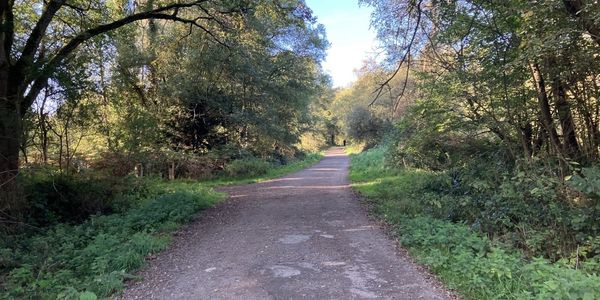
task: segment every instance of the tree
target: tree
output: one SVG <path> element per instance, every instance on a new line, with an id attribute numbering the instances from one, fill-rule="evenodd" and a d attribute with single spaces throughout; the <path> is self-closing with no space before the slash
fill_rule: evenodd
<path id="1" fill-rule="evenodd" d="M 150 1 L 142 8 L 135 7 L 128 1 L 124 1 L 113 7 L 106 3 L 88 3 L 84 1 L 51 0 L 41 4 L 35 1 L 0 0 L 0 184 L 4 185 L 16 177 L 19 167 L 19 148 L 22 138 L 24 116 L 34 101 L 56 73 L 58 69 L 68 61 L 73 53 L 84 43 L 98 36 L 115 30 L 131 23 L 143 20 L 161 20 L 179 22 L 201 30 L 213 37 L 215 41 L 220 42 L 206 27 L 206 23 L 216 23 L 225 27 L 221 19 L 224 15 L 242 11 L 245 3 L 241 1 L 235 5 L 219 5 L 218 1 L 204 0 L 178 2 Z M 32 20 L 24 11 L 29 5 L 34 7 L 33 15 L 38 19 Z M 112 20 L 105 20 L 107 14 Z M 61 36 L 70 36 L 66 40 Z"/>
<path id="2" fill-rule="evenodd" d="M 349 137 L 357 141 L 365 143 L 367 148 L 373 147 L 382 137 L 386 128 L 384 120 L 380 119 L 369 110 L 362 106 L 356 106 L 347 117 L 346 123 L 347 125 L 347 130 Z"/>
<path id="3" fill-rule="evenodd" d="M 588 1 L 547 1 L 534 3 L 522 0 L 502 1 L 412 1 L 400 0 L 368 1 L 364 2 L 375 7 L 374 24 L 389 56 L 386 65 L 395 69 L 414 61 L 419 61 L 419 84 L 422 101 L 445 99 L 440 108 L 451 111 L 455 121 L 483 136 L 499 141 L 515 159 L 523 154 L 528 160 L 533 156 L 548 155 L 560 161 L 563 171 L 571 160 L 587 163 L 599 160 L 597 139 L 598 131 L 597 96 L 590 92 L 596 89 L 599 66 L 597 56 L 599 49 L 597 29 L 600 7 Z M 391 85 L 388 79 L 380 88 Z"/>
<path id="4" fill-rule="evenodd" d="M 578 20 L 582 28 L 588 32 L 593 40 L 600 45 L 600 24 L 598 21 L 600 18 L 600 14 L 598 10 L 594 10 L 594 5 L 597 6 L 597 3 L 589 3 L 592 1 L 578 0 L 563 0 L 565 8 L 572 17 Z"/>
<path id="5" fill-rule="evenodd" d="M 391 79 L 388 86 L 378 94 L 377 101 L 373 102 L 374 92 L 379 84 L 389 78 L 394 71 L 382 66 L 371 59 L 365 61 L 363 66 L 355 72 L 358 79 L 349 87 L 337 90 L 336 94 L 329 105 L 329 109 L 332 113 L 335 126 L 343 129 L 347 137 L 359 142 L 363 142 L 368 146 L 374 146 L 386 132 L 391 129 L 391 124 L 399 120 L 405 113 L 412 100 L 416 96 L 415 77 L 411 74 L 407 74 L 409 69 L 406 65 L 397 72 L 403 76 L 397 76 Z"/>

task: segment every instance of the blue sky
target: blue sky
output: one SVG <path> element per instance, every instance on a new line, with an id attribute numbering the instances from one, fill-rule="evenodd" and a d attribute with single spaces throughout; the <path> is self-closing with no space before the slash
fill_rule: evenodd
<path id="1" fill-rule="evenodd" d="M 375 32 L 370 29 L 370 20 L 371 8 L 358 5 L 358 0 L 306 0 L 307 5 L 313 10 L 314 15 L 318 18 L 318 22 L 325 25 L 328 39 L 331 44 L 326 61 L 323 64 L 323 69 L 332 76 L 335 87 L 345 86 L 355 80 L 354 69 L 360 68 L 364 59 L 373 54 L 376 45 Z"/>

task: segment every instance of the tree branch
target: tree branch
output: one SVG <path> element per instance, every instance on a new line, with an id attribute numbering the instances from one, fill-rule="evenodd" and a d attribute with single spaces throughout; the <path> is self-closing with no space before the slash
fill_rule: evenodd
<path id="1" fill-rule="evenodd" d="M 186 24 L 199 28 L 210 36 L 218 43 L 226 47 L 228 47 L 224 42 L 220 41 L 216 35 L 198 22 L 201 20 L 216 20 L 211 16 L 201 16 L 194 19 L 185 19 L 178 16 L 179 9 L 195 7 L 210 0 L 198 0 L 187 3 L 181 3 L 169 5 L 152 10 L 133 14 L 110 23 L 101 25 L 87 30 L 79 34 L 73 38 L 58 51 L 43 67 L 41 71 L 34 80 L 22 104 L 24 111 L 31 105 L 43 87 L 46 81 L 55 68 L 59 65 L 80 45 L 84 42 L 94 37 L 119 28 L 137 21 L 151 19 L 169 20 Z M 173 10 L 171 15 L 166 13 Z"/>
<path id="2" fill-rule="evenodd" d="M 58 11 L 62 6 L 66 0 L 50 0 L 46 6 L 45 9 L 40 18 L 34 27 L 24 47 L 20 57 L 16 64 L 18 66 L 24 66 L 27 62 L 31 63 L 44 35 L 45 35 L 47 28 L 54 17 Z"/>
<path id="3" fill-rule="evenodd" d="M 600 27 L 594 20 L 586 10 L 586 5 L 598 5 L 596 4 L 586 4 L 584 0 L 563 0 L 565 8 L 572 17 L 579 21 L 582 26 L 590 35 L 593 40 L 600 46 Z"/>
<path id="4" fill-rule="evenodd" d="M 404 79 L 404 83 L 400 94 L 396 99 L 395 102 L 393 109 L 393 113 L 395 113 L 399 106 L 407 88 L 410 71 L 411 62 L 411 58 L 409 55 L 408 60 L 406 74 Z"/>
<path id="5" fill-rule="evenodd" d="M 402 58 L 398 66 L 391 76 L 383 83 L 379 85 L 381 86 L 373 92 L 377 94 L 373 101 L 368 105 L 371 106 L 377 101 L 383 92 L 384 88 L 389 85 L 392 79 L 398 74 L 401 69 L 403 65 L 409 57 L 412 47 L 417 35 L 421 20 L 422 13 L 421 6 L 423 0 L 420 0 L 416 6 L 417 12 L 417 17 L 416 22 L 412 36 L 410 41 L 406 47 L 407 49 Z M 403 96 L 404 90 L 403 88 L 402 94 L 398 97 L 400 98 Z"/>
<path id="6" fill-rule="evenodd" d="M 70 8 L 74 10 L 79 14 L 81 15 L 85 15 L 87 11 L 89 11 L 91 8 L 91 2 L 89 2 L 85 8 L 74 5 L 75 4 L 64 3 L 64 6 Z"/>

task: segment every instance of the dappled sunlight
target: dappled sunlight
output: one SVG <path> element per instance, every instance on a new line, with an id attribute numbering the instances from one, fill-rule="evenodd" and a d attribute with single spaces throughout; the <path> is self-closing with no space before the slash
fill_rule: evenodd
<path id="1" fill-rule="evenodd" d="M 310 180 L 325 179 L 331 179 L 331 177 L 322 177 L 324 176 L 318 177 L 311 176 L 309 177 L 303 177 L 283 178 L 274 179 L 266 181 L 262 182 L 264 183 L 272 183 L 281 182 L 296 181 L 300 181 L 310 179 Z"/>
<path id="2" fill-rule="evenodd" d="M 372 225 L 365 225 L 356 228 L 352 228 L 343 230 L 345 232 L 352 232 L 365 231 L 370 230 L 378 228 Z"/>
<path id="3" fill-rule="evenodd" d="M 291 189 L 301 189 L 299 190 L 308 189 L 306 190 L 315 189 L 321 189 L 325 190 L 336 189 L 350 188 L 350 185 L 304 185 L 300 186 L 277 186 L 261 188 L 260 190 L 270 190 Z"/>
<path id="4" fill-rule="evenodd" d="M 344 169 L 336 168 L 311 168 L 310 171 L 328 172 L 338 172 L 343 170 Z"/>
<path id="5" fill-rule="evenodd" d="M 381 183 L 381 181 L 379 180 L 374 180 L 376 181 L 372 181 L 361 183 L 354 183 L 353 182 L 352 187 L 368 187 L 376 185 Z"/>

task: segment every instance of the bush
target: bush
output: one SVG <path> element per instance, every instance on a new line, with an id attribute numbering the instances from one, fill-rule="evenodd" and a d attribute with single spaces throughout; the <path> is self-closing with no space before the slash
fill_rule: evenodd
<path id="1" fill-rule="evenodd" d="M 585 194 L 589 197 L 597 201 L 597 204 L 600 204 L 600 167 L 596 166 L 591 167 L 583 168 L 582 167 L 581 174 L 577 174 L 569 178 L 568 182 L 572 187 Z"/>
<path id="2" fill-rule="evenodd" d="M 146 181 L 130 177 L 123 178 L 105 177 L 92 174 L 80 174 L 72 175 L 56 173 L 44 174 L 40 173 L 23 175 L 21 180 L 24 187 L 28 210 L 26 223 L 36 226 L 46 226 L 62 222 L 71 223 L 81 223 L 91 215 L 108 213 L 125 210 L 136 203 L 136 199 L 149 197 L 153 194 Z"/>
<path id="3" fill-rule="evenodd" d="M 142 264 L 147 255 L 164 249 L 168 244 L 170 239 L 168 233 L 177 228 L 179 224 L 186 222 L 199 210 L 210 206 L 222 197 L 208 190 L 193 185 L 185 185 L 177 191 L 161 195 L 137 208 L 132 209 L 125 213 L 94 217 L 79 225 L 60 224 L 49 228 L 45 232 L 30 236 L 26 234 L 21 235 L 5 236 L 0 240 L 0 277 L 4 278 L 0 293 L 0 299 L 28 298 L 53 299 L 59 298 L 76 299 L 83 295 L 96 295 L 105 297 L 121 289 L 123 280 L 132 277 L 131 273 Z"/>
<path id="4" fill-rule="evenodd" d="M 300 142 L 299 142 L 298 146 L 301 150 L 311 152 L 317 152 L 322 150 L 328 147 L 328 141 L 322 133 L 308 132 L 303 134 L 300 138 Z"/>
<path id="5" fill-rule="evenodd" d="M 258 158 L 251 157 L 247 158 L 234 160 L 230 162 L 225 166 L 225 170 L 226 174 L 232 177 L 248 177 L 265 175 L 273 165 L 273 164 Z"/>
<path id="6" fill-rule="evenodd" d="M 546 259 L 536 258 L 531 261 L 524 260 L 519 252 L 496 245 L 488 239 L 478 235 L 465 226 L 427 217 L 401 218 L 397 231 L 401 236 L 402 245 L 409 248 L 418 261 L 428 266 L 453 288 L 457 290 L 469 299 L 596 299 L 600 294 L 600 277 L 576 270 L 561 262 L 552 264 Z"/>
<path id="7" fill-rule="evenodd" d="M 194 153 L 188 153 L 165 150 L 141 153 L 129 154 L 107 152 L 101 154 L 100 158 L 96 159 L 92 165 L 95 170 L 108 176 L 121 177 L 125 177 L 133 174 L 139 166 L 144 176 L 166 178 L 173 163 L 175 165 L 175 178 L 200 179 L 209 179 L 224 168 L 224 162 L 231 159 L 229 149 L 223 152 L 215 151 L 215 153 L 201 155 Z"/>
<path id="8" fill-rule="evenodd" d="M 354 140 L 365 143 L 367 148 L 373 147 L 383 136 L 390 127 L 389 123 L 382 119 L 376 116 L 373 112 L 366 108 L 361 106 L 357 106 L 353 110 L 347 117 L 346 123 L 348 136 Z"/>
<path id="9" fill-rule="evenodd" d="M 352 157 L 350 179 L 357 190 L 374 204 L 375 212 L 395 226 L 402 243 L 418 261 L 429 266 L 451 287 L 470 299 L 597 299 L 600 295 L 600 279 L 597 275 L 600 270 L 600 241 L 597 224 L 598 210 L 588 206 L 589 200 L 574 204 L 559 200 L 566 198 L 561 193 L 561 186 L 554 176 L 546 175 L 546 168 L 536 166 L 536 176 L 531 176 L 533 170 L 524 170 L 520 167 L 510 168 L 496 165 L 497 161 L 478 160 L 473 163 L 443 171 L 434 171 L 390 167 L 386 148 L 377 148 Z"/>
<path id="10" fill-rule="evenodd" d="M 421 124 L 412 119 L 400 123 L 390 143 L 386 146 L 384 159 L 386 166 L 406 170 L 430 173 L 422 189 L 419 207 L 413 208 L 437 218 L 466 223 L 474 229 L 492 238 L 500 239 L 524 251 L 528 257 L 542 256 L 554 261 L 575 256 L 587 261 L 594 258 L 595 250 L 583 258 L 575 251 L 591 237 L 600 236 L 600 228 L 595 221 L 600 217 L 600 206 L 596 199 L 597 172 L 592 168 L 583 168 L 580 175 L 574 175 L 568 183 L 582 193 L 578 193 L 560 180 L 558 162 L 551 159 L 532 158 L 519 160 L 512 157 L 507 148 L 496 144 L 493 138 L 472 137 L 458 131 L 443 130 L 430 124 Z"/>
<path id="11" fill-rule="evenodd" d="M 92 164 L 92 168 L 109 176 L 123 177 L 128 175 L 133 172 L 135 167 L 139 160 L 137 157 L 121 152 L 102 152 L 99 156 Z"/>
<path id="12" fill-rule="evenodd" d="M 179 172 L 182 177 L 190 179 L 209 179 L 213 177 L 217 171 L 224 169 L 224 162 L 221 160 L 211 156 L 205 155 L 207 156 L 197 156 L 189 157 L 179 162 Z"/>

